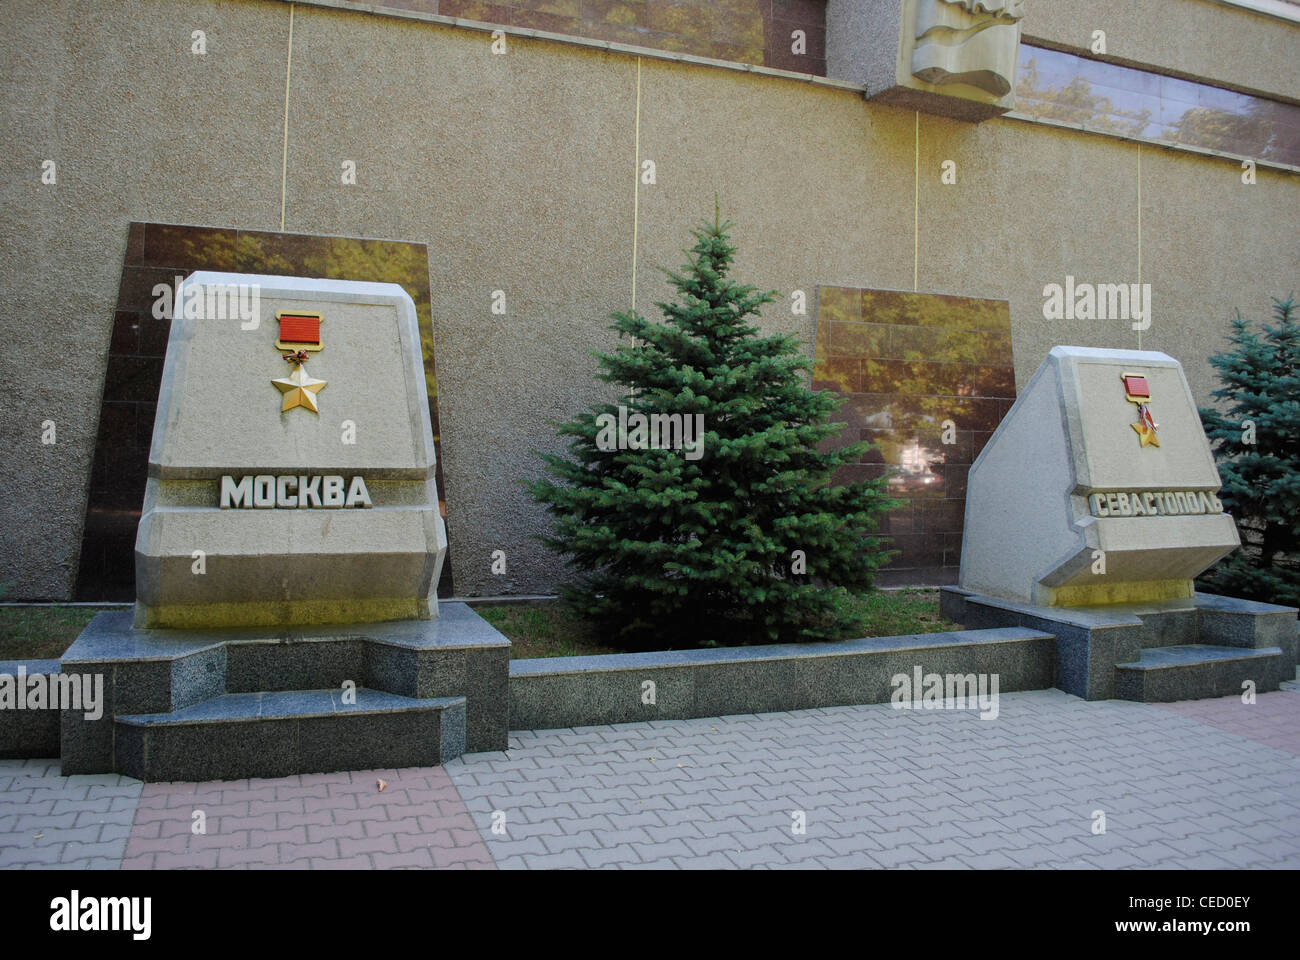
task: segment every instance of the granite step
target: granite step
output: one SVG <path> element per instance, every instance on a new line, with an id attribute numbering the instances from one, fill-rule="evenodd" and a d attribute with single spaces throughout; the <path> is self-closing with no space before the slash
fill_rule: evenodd
<path id="1" fill-rule="evenodd" d="M 1287 677 L 1287 658 L 1280 647 L 1252 649 L 1248 648 L 1202 644 L 1187 644 L 1142 648 L 1138 660 L 1115 665 L 1115 698 L 1144 702 L 1164 702 L 1241 695 L 1245 680 L 1254 681 L 1256 693 L 1275 691 Z"/>
<path id="2" fill-rule="evenodd" d="M 115 765 L 118 772 L 147 782 L 239 779 L 346 770 L 440 765 L 465 751 L 465 697 L 417 699 L 368 688 L 356 688 L 355 702 L 345 703 L 342 689 L 228 693 L 167 713 L 122 715 L 115 718 Z"/>

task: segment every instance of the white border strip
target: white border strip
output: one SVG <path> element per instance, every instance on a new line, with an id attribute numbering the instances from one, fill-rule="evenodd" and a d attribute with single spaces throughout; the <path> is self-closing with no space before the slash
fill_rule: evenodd
<path id="1" fill-rule="evenodd" d="M 1242 9 L 1272 18 L 1293 23 L 1300 23 L 1300 6 L 1283 0 L 1208 0 L 1210 2 Z"/>

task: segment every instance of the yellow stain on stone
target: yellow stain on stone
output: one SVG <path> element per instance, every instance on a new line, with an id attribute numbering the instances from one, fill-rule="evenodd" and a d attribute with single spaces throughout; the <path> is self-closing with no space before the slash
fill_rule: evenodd
<path id="1" fill-rule="evenodd" d="M 1043 588 L 1050 591 L 1047 606 L 1090 606 L 1141 603 L 1190 598 L 1195 594 L 1191 579 L 1164 580 L 1070 585 L 1057 588 Z"/>
<path id="2" fill-rule="evenodd" d="M 152 606 L 137 602 L 135 609 L 135 627 L 153 629 L 214 629 L 238 627 L 283 627 L 382 622 L 414 619 L 431 620 L 428 600 L 413 598 L 365 598 L 359 599 L 230 602 L 199 604 L 167 604 Z"/>

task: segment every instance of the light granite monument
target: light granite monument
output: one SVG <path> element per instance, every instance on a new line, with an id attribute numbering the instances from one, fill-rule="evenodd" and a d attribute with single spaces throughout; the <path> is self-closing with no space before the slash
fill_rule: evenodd
<path id="1" fill-rule="evenodd" d="M 149 460 L 149 476 L 136 547 L 137 627 L 204 627 L 298 625 L 429 618 L 437 614 L 434 591 L 447 545 L 435 482 L 435 454 L 414 303 L 400 285 L 199 272 L 179 286 Z M 242 304 L 259 311 L 248 319 L 221 305 L 244 290 Z"/>
<path id="2" fill-rule="evenodd" d="M 962 588 L 1024 602 L 1053 606 L 1191 598 L 1193 578 L 1240 544 L 1235 525 L 1216 495 L 1222 483 L 1179 362 L 1161 353 L 1056 347 L 1028 383 L 970 471 L 960 581 Z"/>
<path id="3" fill-rule="evenodd" d="M 1050 630 L 1058 636 L 1058 687 L 1091 698 L 1167 699 L 1239 692 L 1245 679 L 1266 690 L 1293 676 L 1296 662 L 1296 610 L 1195 593 L 1192 579 L 1240 545 L 1237 528 L 1218 497 L 1221 480 L 1180 363 L 1163 353 L 1060 346 L 1050 351 L 969 471 L 959 587 L 944 589 L 945 613 L 971 626 L 1020 625 Z"/>
<path id="4" fill-rule="evenodd" d="M 1013 108 L 1018 65 L 1020 36 L 1025 0 L 830 0 L 827 10 L 830 42 L 827 52 L 828 76 L 864 84 L 868 98 L 902 107 L 977 122 L 1004 113 Z"/>
<path id="5" fill-rule="evenodd" d="M 102 717 L 64 709 L 59 720 L 64 774 L 117 771 L 144 780 L 201 780 L 436 764 L 470 750 L 504 749 L 507 743 L 509 642 L 463 603 L 438 604 L 434 593 L 447 544 L 435 481 L 435 454 L 415 305 L 398 284 L 198 272 L 178 285 L 151 448 L 148 482 L 136 544 L 137 598 L 134 614 L 111 612 L 98 615 L 61 659 L 61 672 L 106 677 Z"/>

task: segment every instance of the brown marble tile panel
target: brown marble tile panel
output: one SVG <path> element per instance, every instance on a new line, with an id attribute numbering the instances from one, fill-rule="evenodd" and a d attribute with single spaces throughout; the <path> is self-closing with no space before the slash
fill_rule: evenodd
<path id="1" fill-rule="evenodd" d="M 135 310 L 119 310 L 115 312 L 109 348 L 109 354 L 134 354 L 138 351 L 140 338 L 140 313 Z"/>
<path id="2" fill-rule="evenodd" d="M 319 236 L 251 231 L 239 231 L 236 243 L 236 271 L 241 272 L 304 277 L 322 276 L 326 272 L 329 249 L 329 238 Z"/>
<path id="3" fill-rule="evenodd" d="M 862 304 L 861 292 L 857 289 L 834 286 L 820 286 L 818 291 L 817 314 L 818 322 L 859 322 L 862 318 L 861 310 Z"/>
<path id="4" fill-rule="evenodd" d="M 172 268 L 150 267 L 124 267 L 119 285 L 117 310 L 140 311 L 151 314 L 154 301 L 153 289 L 159 283 L 174 287 L 176 276 L 186 276 L 197 268 L 190 266 L 177 266 Z"/>
<path id="5" fill-rule="evenodd" d="M 127 401 L 139 401 L 156 402 L 161 378 L 163 362 L 161 358 L 153 358 L 130 355 L 109 355 L 105 377 L 104 402 Z"/>
<path id="6" fill-rule="evenodd" d="M 832 358 L 815 363 L 812 375 L 812 390 L 829 389 L 841 393 L 856 393 L 861 391 L 862 361 L 856 358 Z"/>
<path id="7" fill-rule="evenodd" d="M 916 505 L 920 507 L 922 530 L 929 533 L 961 532 L 964 518 L 964 500 L 946 499 L 919 500 Z"/>
<path id="8" fill-rule="evenodd" d="M 828 352 L 830 356 L 851 356 L 863 358 L 872 358 L 881 356 L 888 340 L 890 328 L 886 325 L 859 323 L 829 322 L 826 326 L 829 339 Z"/>
<path id="9" fill-rule="evenodd" d="M 697 2 L 677 3 L 653 2 L 648 4 L 648 26 L 656 30 L 685 37 L 693 37 L 707 40 L 710 35 L 712 15 L 710 9 L 704 4 Z"/>
<path id="10" fill-rule="evenodd" d="M 868 322 L 882 322 L 962 330 L 1010 330 L 1009 306 L 1007 302 L 933 294 L 910 293 L 897 291 L 862 290 L 862 318 Z"/>
<path id="11" fill-rule="evenodd" d="M 125 265 L 139 265 L 144 255 L 145 224 L 141 222 L 132 222 L 129 227 L 126 253 L 124 259 Z"/>
<path id="12" fill-rule="evenodd" d="M 524 9 L 512 7 L 510 11 L 510 25 L 519 27 L 575 36 L 582 36 L 581 20 L 577 13 L 571 16 L 552 13 L 544 11 Z M 579 10 L 579 5 L 576 1 L 571 5 L 575 11 Z"/>
<path id="13" fill-rule="evenodd" d="M 586 23 L 608 23 L 626 26 L 649 28 L 653 26 L 650 11 L 652 5 L 646 0 L 581 0 L 579 17 Z"/>
<path id="14" fill-rule="evenodd" d="M 986 363 L 1000 361 L 1009 367 L 1012 357 L 1010 332 L 963 330 L 948 330 L 940 328 L 899 325 L 891 325 L 889 342 L 885 356 L 897 359 L 919 360 L 943 362 Z"/>
<path id="15" fill-rule="evenodd" d="M 171 322 L 168 318 L 154 318 L 151 312 L 142 312 L 139 315 L 139 343 L 137 352 L 141 356 L 147 357 L 164 358 L 169 337 Z"/>
<path id="16" fill-rule="evenodd" d="M 237 230 L 232 229 L 151 223 L 146 225 L 141 265 L 196 270 L 201 263 L 203 269 L 225 271 L 235 270 Z"/>
<path id="17" fill-rule="evenodd" d="M 578 19 L 582 18 L 582 0 L 510 0 L 509 4 L 513 10 L 538 12 L 550 15 Z"/>
<path id="18" fill-rule="evenodd" d="M 490 3 L 483 0 L 439 0 L 439 11 L 441 15 L 504 25 L 509 23 L 509 5 Z"/>

